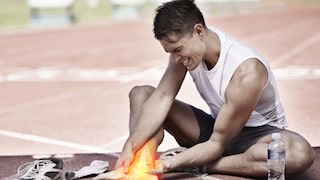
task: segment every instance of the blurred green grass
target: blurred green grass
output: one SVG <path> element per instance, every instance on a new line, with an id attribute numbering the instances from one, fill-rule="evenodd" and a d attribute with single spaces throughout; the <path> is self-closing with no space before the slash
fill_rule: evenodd
<path id="1" fill-rule="evenodd" d="M 25 0 L 0 0 L 0 28 L 2 28 L 12 26 L 24 25 L 28 23 L 29 17 L 29 10 L 28 8 Z"/>
<path id="2" fill-rule="evenodd" d="M 30 12 L 26 0 L 0 0 L 0 29 L 26 27 L 30 22 Z M 88 7 L 88 0 L 74 0 L 73 11 L 76 17 L 76 22 L 81 23 L 92 22 L 105 20 L 111 17 L 112 8 L 109 0 L 100 0 L 98 5 L 95 7 Z M 41 9 L 40 12 L 43 13 L 52 13 L 52 11 L 59 11 L 63 12 L 63 9 Z"/>
<path id="3" fill-rule="evenodd" d="M 98 5 L 95 7 L 89 7 L 86 1 L 88 0 L 75 0 L 74 8 L 73 9 L 75 13 L 76 18 L 79 23 L 97 21 L 104 20 L 112 17 L 112 8 L 111 4 L 109 0 L 100 0 Z"/>

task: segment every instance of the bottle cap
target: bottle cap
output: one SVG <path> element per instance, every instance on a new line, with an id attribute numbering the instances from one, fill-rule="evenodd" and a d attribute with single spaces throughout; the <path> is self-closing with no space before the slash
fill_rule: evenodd
<path id="1" fill-rule="evenodd" d="M 279 133 L 272 133 L 272 139 L 280 139 L 281 138 L 281 134 Z"/>

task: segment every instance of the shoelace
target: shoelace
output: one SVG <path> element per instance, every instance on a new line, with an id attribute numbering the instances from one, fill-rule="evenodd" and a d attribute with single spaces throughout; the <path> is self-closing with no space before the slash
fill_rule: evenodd
<path id="1" fill-rule="evenodd" d="M 51 178 L 44 175 L 45 173 L 50 172 L 57 172 L 57 175 L 53 178 L 52 179 L 55 180 L 63 180 L 62 170 L 58 169 L 55 169 L 56 164 L 49 160 L 37 160 L 35 161 L 26 163 L 19 167 L 17 175 L 16 175 L 18 179 L 28 179 L 47 180 L 51 180 L 51 179 Z"/>

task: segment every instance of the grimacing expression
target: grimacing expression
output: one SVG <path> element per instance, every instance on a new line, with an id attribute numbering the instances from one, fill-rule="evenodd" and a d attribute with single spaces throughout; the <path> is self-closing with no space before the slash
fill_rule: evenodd
<path id="1" fill-rule="evenodd" d="M 186 34 L 182 36 L 180 36 L 174 33 L 172 33 L 168 35 L 168 40 L 160 40 L 160 42 L 165 51 L 171 54 L 174 61 L 181 63 L 190 71 L 194 70 L 200 63 L 201 62 L 205 52 L 205 45 L 201 38 L 200 38 L 198 33 L 194 32 L 191 34 Z"/>

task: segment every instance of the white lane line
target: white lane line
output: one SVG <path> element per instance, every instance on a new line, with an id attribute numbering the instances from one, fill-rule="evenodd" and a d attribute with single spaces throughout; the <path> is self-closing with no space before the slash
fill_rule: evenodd
<path id="1" fill-rule="evenodd" d="M 152 67 L 145 69 L 120 69 L 116 68 L 112 69 L 92 69 L 66 68 L 68 69 L 52 67 L 48 67 L 44 68 L 22 71 L 24 72 L 19 72 L 11 73 L 3 75 L 0 74 L 0 83 L 3 82 L 98 82 L 102 81 L 106 82 L 113 81 L 111 82 L 127 83 L 135 81 L 159 81 L 165 70 L 164 68 L 156 67 Z M 295 67 L 291 66 L 281 67 L 274 67 L 273 70 L 276 76 L 282 79 L 320 79 L 320 66 L 307 66 L 301 65 L 304 67 Z M 272 64 L 273 66 L 278 64 L 280 66 L 281 62 L 277 60 L 277 62 Z M 290 55 L 285 54 L 287 58 Z"/>
<path id="2" fill-rule="evenodd" d="M 298 45 L 282 54 L 281 56 L 277 58 L 271 63 L 273 67 L 277 67 L 291 58 L 299 53 L 300 53 L 307 48 L 313 44 L 320 41 L 320 32 L 317 33 Z"/>
<path id="3" fill-rule="evenodd" d="M 282 68 L 277 68 L 273 70 L 274 73 L 277 79 L 293 80 L 306 79 L 320 79 L 320 66 L 306 66 L 300 65 L 302 66 L 289 66 Z"/>
<path id="4" fill-rule="evenodd" d="M 129 82 L 141 80 L 160 80 L 161 77 L 164 72 L 164 69 L 157 67 L 152 67 L 147 69 L 146 69 L 142 71 L 137 71 L 137 72 L 126 75 L 124 74 L 120 74 L 120 76 L 116 79 L 119 81 L 124 83 Z"/>
<path id="5" fill-rule="evenodd" d="M 0 74 L 0 82 L 75 82 L 82 81 L 86 82 L 105 81 L 114 81 L 118 82 L 125 83 L 133 81 L 146 80 L 159 80 L 164 72 L 164 68 L 154 67 L 143 69 L 139 69 L 135 68 L 127 69 L 116 68 L 108 69 L 96 69 L 74 68 L 45 67 L 47 68 L 31 69 L 27 69 L 23 71 L 4 74 Z"/>
<path id="6" fill-rule="evenodd" d="M 39 136 L 21 133 L 13 132 L 12 131 L 0 130 L 0 135 L 9 137 L 19 139 L 30 141 L 38 142 L 48 144 L 65 147 L 75 149 L 81 150 L 93 153 L 110 153 L 112 152 L 104 148 L 100 148 L 92 146 L 74 143 L 65 141 L 48 138 Z"/>
<path id="7" fill-rule="evenodd" d="M 66 99 L 78 96 L 91 91 L 95 91 L 100 89 L 102 87 L 95 87 L 87 89 L 84 90 L 74 91 L 57 95 L 56 96 L 52 96 L 29 102 L 22 104 L 1 108 L 0 109 L 0 114 L 7 112 L 9 112 L 18 108 L 22 108 L 29 107 L 42 104 L 50 103 L 63 100 Z"/>
<path id="8" fill-rule="evenodd" d="M 116 139 L 113 140 L 105 144 L 100 146 L 102 148 L 109 148 L 110 146 L 114 146 L 114 145 L 122 143 L 120 144 L 123 145 L 124 145 L 125 142 L 129 135 L 130 134 L 126 134 L 126 135 L 121 136 Z"/>
<path id="9" fill-rule="evenodd" d="M 93 81 L 108 80 L 112 80 L 118 77 L 119 73 L 117 69 L 103 69 L 105 70 L 89 69 L 67 68 L 68 69 L 56 67 L 46 67 L 44 68 L 34 69 L 30 69 L 23 71 L 10 73 L 1 75 L 0 82 L 22 82 L 20 81 L 27 82 L 32 82 L 37 81 L 41 82 L 56 81 Z"/>

